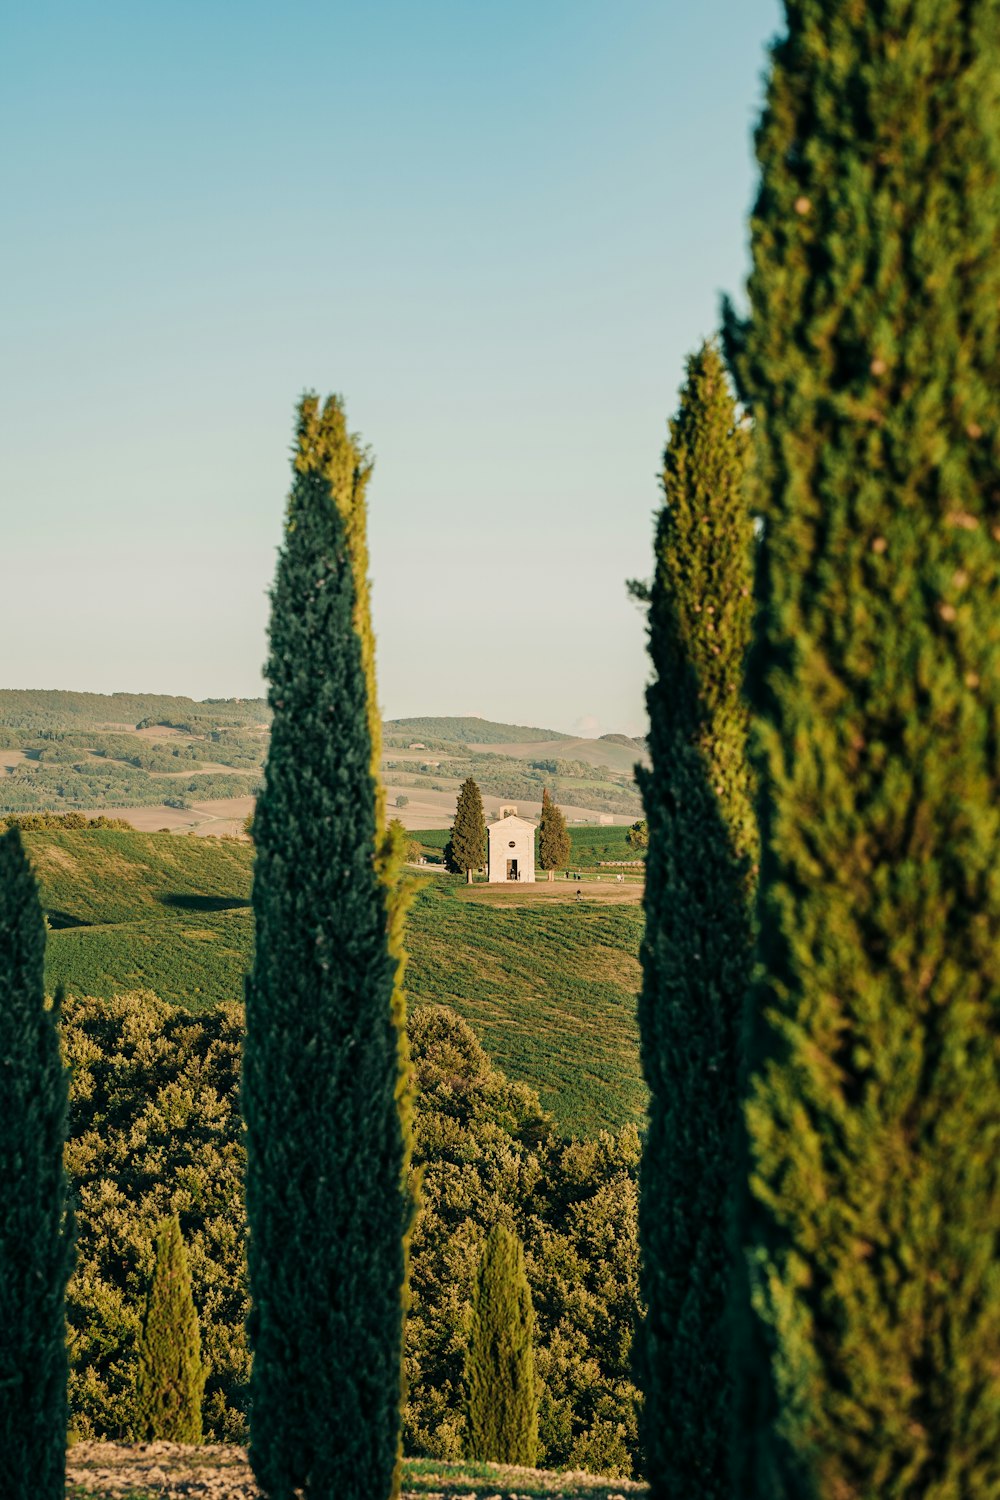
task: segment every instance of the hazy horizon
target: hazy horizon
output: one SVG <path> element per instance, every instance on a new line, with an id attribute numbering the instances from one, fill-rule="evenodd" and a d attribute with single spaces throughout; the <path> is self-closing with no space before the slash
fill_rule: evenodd
<path id="1" fill-rule="evenodd" d="M 720 293 L 740 294 L 746 267 L 746 218 L 755 182 L 750 141 L 778 0 L 722 1 L 699 9 L 644 0 L 616 12 L 595 0 L 557 0 L 542 9 L 518 0 L 500 16 L 450 0 L 422 7 L 249 3 L 235 16 L 217 0 L 156 10 L 115 2 L 76 12 L 44 0 L 9 17 L 0 115 L 6 135 L 3 399 L 4 590 L 0 599 L 0 683 L 21 688 L 56 682 L 76 691 L 180 692 L 195 698 L 261 695 L 269 588 L 280 534 L 295 402 L 302 389 L 343 392 L 350 422 L 375 452 L 369 528 L 381 701 L 387 718 L 426 714 L 428 705 L 567 732 L 643 732 L 644 616 L 626 596 L 625 579 L 649 575 L 659 459 L 687 353 L 716 327 Z M 518 576 L 500 608 L 488 602 L 490 565 L 513 555 Z"/>

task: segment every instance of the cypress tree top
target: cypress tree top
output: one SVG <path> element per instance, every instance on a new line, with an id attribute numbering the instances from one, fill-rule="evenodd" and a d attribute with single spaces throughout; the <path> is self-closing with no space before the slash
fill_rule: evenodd
<path id="1" fill-rule="evenodd" d="M 915 0 L 892 6 L 786 0 L 787 35 L 775 46 L 765 114 L 756 138 L 762 183 L 753 216 L 749 322 L 729 318 L 730 351 L 756 426 L 757 501 L 764 515 L 757 634 L 749 678 L 759 724 L 763 842 L 757 1018 L 750 1117 L 757 1208 L 751 1226 L 756 1306 L 768 1316 L 751 1328 L 737 1487 L 745 1497 L 1000 1494 L 1000 1291 L 997 1009 L 1000 914 L 1000 280 L 1000 4 L 997 0 Z M 781 1408 L 762 1399 L 772 1358 Z"/>

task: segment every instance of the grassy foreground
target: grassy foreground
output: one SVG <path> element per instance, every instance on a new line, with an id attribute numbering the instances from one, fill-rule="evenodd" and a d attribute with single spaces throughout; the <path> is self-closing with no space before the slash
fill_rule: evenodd
<path id="1" fill-rule="evenodd" d="M 83 1443 L 69 1449 L 67 1500 L 194 1500 L 252 1500 L 257 1494 L 243 1448 L 226 1445 L 207 1445 L 195 1448 L 167 1443 L 153 1443 L 131 1446 L 106 1443 Z M 404 1460 L 403 1493 L 408 1496 L 511 1497 L 551 1496 L 555 1500 L 611 1500 L 617 1496 L 645 1496 L 646 1486 L 633 1481 L 574 1473 L 561 1473 L 489 1464 L 455 1464 L 429 1460 Z"/>
<path id="2" fill-rule="evenodd" d="M 571 886 L 493 892 L 439 875 L 422 880 L 410 919 L 407 985 L 413 1001 L 448 1003 L 474 1026 L 488 1052 L 511 1078 L 532 1085 L 566 1132 L 586 1135 L 641 1119 L 645 1106 L 635 1014 L 642 913 L 634 898 L 619 903 L 624 887 L 585 888 L 588 898 L 576 902 Z M 247 842 L 103 830 L 58 830 L 24 834 L 51 926 L 47 952 L 48 985 L 64 984 L 70 992 L 105 997 L 142 987 L 197 1011 L 240 996 L 254 941 L 250 896 L 252 849 Z"/>

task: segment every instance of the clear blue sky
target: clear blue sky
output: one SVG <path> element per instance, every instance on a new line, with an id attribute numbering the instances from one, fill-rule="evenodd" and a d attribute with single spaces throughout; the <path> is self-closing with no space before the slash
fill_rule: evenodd
<path id="1" fill-rule="evenodd" d="M 269 586 L 281 527 L 294 401 L 304 388 L 344 393 L 350 419 L 377 454 L 369 514 L 381 701 L 387 715 L 470 713 L 585 732 L 642 729 L 646 666 L 642 618 L 624 595 L 627 576 L 648 576 L 658 461 L 687 350 L 715 328 L 721 291 L 739 292 L 746 274 L 746 215 L 754 184 L 750 136 L 759 106 L 766 43 L 779 28 L 778 0 L 506 0 L 369 0 L 275 3 L 169 0 L 143 4 L 34 0 L 7 10 L 0 70 L 3 238 L 0 481 L 0 685 L 238 695 L 261 692 Z M 505 556 L 517 559 L 519 584 L 499 609 L 490 567 Z"/>

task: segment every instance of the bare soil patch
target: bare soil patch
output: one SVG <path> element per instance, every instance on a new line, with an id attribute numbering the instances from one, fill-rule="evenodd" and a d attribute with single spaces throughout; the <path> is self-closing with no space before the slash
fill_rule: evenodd
<path id="1" fill-rule="evenodd" d="M 104 809 L 105 815 L 123 819 L 139 832 L 154 832 L 165 829 L 173 833 L 195 833 L 201 836 L 243 837 L 243 823 L 253 809 L 255 799 L 251 796 L 226 799 L 211 799 L 196 803 L 187 808 L 172 808 L 161 804 L 149 806 Z M 88 810 L 87 816 L 98 816 L 96 810 Z"/>
<path id="2" fill-rule="evenodd" d="M 612 877 L 591 879 L 578 882 L 563 880 L 551 883 L 543 879 L 531 883 L 503 884 L 477 883 L 471 886 L 455 885 L 454 892 L 457 899 L 465 899 L 493 905 L 521 906 L 542 902 L 569 904 L 597 901 L 606 904 L 635 904 L 642 900 L 645 884 L 641 881 L 616 883 Z"/>

